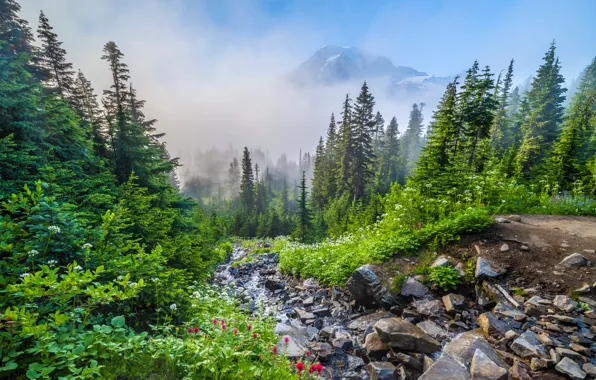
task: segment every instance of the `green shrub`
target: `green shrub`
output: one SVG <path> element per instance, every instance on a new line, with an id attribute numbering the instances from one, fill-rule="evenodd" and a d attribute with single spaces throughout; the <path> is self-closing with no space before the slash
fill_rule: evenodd
<path id="1" fill-rule="evenodd" d="M 430 283 L 434 286 L 446 292 L 451 290 L 455 290 L 460 283 L 460 276 L 458 272 L 452 267 L 448 265 L 440 266 L 434 267 L 430 269 L 429 274 L 427 278 Z"/>
<path id="2" fill-rule="evenodd" d="M 402 286 L 407 280 L 407 276 L 404 274 L 396 274 L 394 278 L 393 279 L 391 289 L 395 294 L 400 294 Z"/>

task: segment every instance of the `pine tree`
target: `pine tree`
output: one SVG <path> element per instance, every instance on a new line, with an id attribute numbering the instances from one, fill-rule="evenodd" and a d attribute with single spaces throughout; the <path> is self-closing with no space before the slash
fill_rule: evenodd
<path id="1" fill-rule="evenodd" d="M 539 68 L 535 77 L 532 82 L 531 88 L 526 95 L 529 109 L 527 117 L 521 126 L 523 138 L 516 160 L 518 174 L 526 175 L 540 166 L 548 155 L 559 132 L 559 126 L 562 120 L 564 111 L 563 104 L 565 98 L 564 94 L 566 89 L 562 87 L 564 79 L 560 72 L 560 63 L 555 54 L 555 46 L 554 41 L 544 57 L 544 62 Z"/>
<path id="2" fill-rule="evenodd" d="M 82 123 L 86 124 L 86 129 L 90 130 L 96 156 L 105 158 L 108 155 L 102 113 L 99 107 L 98 100 L 90 81 L 86 79 L 80 69 L 74 83 L 72 94 L 71 101 L 80 118 Z"/>
<path id="3" fill-rule="evenodd" d="M 327 174 L 326 169 L 325 145 L 321 136 L 316 150 L 312 183 L 311 197 L 314 207 L 320 210 L 324 207 L 327 196 L 325 186 Z"/>
<path id="4" fill-rule="evenodd" d="M 240 179 L 240 169 L 238 161 L 235 156 L 229 166 L 228 173 L 228 184 L 230 193 L 233 199 L 239 191 Z"/>
<path id="5" fill-rule="evenodd" d="M 374 151 L 376 155 L 380 155 L 383 150 L 384 139 L 385 131 L 385 120 L 378 110 L 375 116 L 375 123 L 373 135 L 374 147 Z"/>
<path id="6" fill-rule="evenodd" d="M 405 179 L 405 177 L 411 173 L 417 162 L 422 144 L 422 135 L 423 119 L 422 110 L 424 103 L 419 104 L 414 103 L 410 113 L 408 125 L 401 140 L 401 159 L 400 159 L 402 167 L 400 175 L 401 178 Z"/>
<path id="7" fill-rule="evenodd" d="M 376 176 L 377 176 L 376 183 L 377 191 L 382 194 L 388 192 L 392 183 L 397 182 L 399 178 L 400 166 L 400 157 L 397 120 L 394 116 L 388 125 L 384 135 L 384 139 L 381 152 L 380 153 L 379 167 Z"/>
<path id="8" fill-rule="evenodd" d="M 568 189 L 573 182 L 581 179 L 581 175 L 586 173 L 588 161 L 596 154 L 596 148 L 590 143 L 590 138 L 596 135 L 596 57 L 586 69 L 571 102 L 568 114 L 563 124 L 562 132 L 555 144 L 548 164 L 549 178 L 563 189 Z"/>
<path id="9" fill-rule="evenodd" d="M 353 136 L 351 122 L 352 124 L 352 109 L 351 100 L 347 94 L 343 104 L 342 119 L 338 133 L 337 139 L 336 156 L 337 161 L 336 170 L 336 183 L 337 195 L 340 195 L 352 188 L 351 177 L 351 169 L 354 151 Z"/>
<path id="10" fill-rule="evenodd" d="M 323 203 L 327 203 L 329 199 L 335 196 L 337 187 L 336 180 L 334 175 L 337 170 L 337 148 L 336 121 L 333 113 L 332 113 L 329 125 L 327 131 L 327 137 L 326 144 L 324 148 L 325 156 L 325 167 L 324 169 L 325 175 L 323 179 L 323 193 L 326 195 Z M 315 168 L 316 166 L 316 160 L 315 162 Z"/>
<path id="11" fill-rule="evenodd" d="M 503 141 L 505 132 L 507 128 L 508 117 L 507 116 L 507 112 L 509 105 L 509 92 L 511 88 L 513 79 L 513 68 L 514 60 L 512 59 L 508 68 L 507 73 L 503 82 L 503 86 L 498 95 L 498 108 L 495 116 L 491 133 L 491 146 L 498 153 L 503 151 Z"/>
<path id="12" fill-rule="evenodd" d="M 66 62 L 66 51 L 61 47 L 62 43 L 58 39 L 57 34 L 53 32 L 53 28 L 49 23 L 49 21 L 43 12 L 40 12 L 39 21 L 38 36 L 42 44 L 40 52 L 40 65 L 50 74 L 46 82 L 50 90 L 59 94 L 68 99 L 72 95 L 74 84 L 74 72 L 72 63 Z"/>
<path id="13" fill-rule="evenodd" d="M 364 196 L 366 187 L 372 176 L 372 167 L 375 157 L 372 137 L 376 126 L 373 112 L 373 108 L 375 104 L 374 97 L 370 94 L 366 82 L 364 82 L 360 93 L 355 102 L 352 121 L 353 141 L 353 149 L 351 171 L 352 196 L 353 200 L 357 200 Z"/>
<path id="14" fill-rule="evenodd" d="M 299 240 L 303 242 L 306 240 L 308 230 L 310 226 L 310 215 L 307 203 L 307 197 L 306 174 L 303 170 L 300 184 L 298 188 L 299 189 L 298 210 L 298 221 L 297 232 Z"/>
<path id="15" fill-rule="evenodd" d="M 244 148 L 242 163 L 242 175 L 240 187 L 240 198 L 242 202 L 243 207 L 248 213 L 252 213 L 254 206 L 255 201 L 254 192 L 254 178 L 253 171 L 250 154 L 247 147 Z"/>

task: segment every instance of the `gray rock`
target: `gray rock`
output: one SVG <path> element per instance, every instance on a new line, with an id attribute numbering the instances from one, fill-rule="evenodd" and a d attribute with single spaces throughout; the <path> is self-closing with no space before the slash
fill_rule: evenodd
<path id="1" fill-rule="evenodd" d="M 319 287 L 319 284 L 317 280 L 313 278 L 307 278 L 303 283 L 303 287 L 307 289 L 315 289 Z"/>
<path id="2" fill-rule="evenodd" d="M 520 322 L 526 321 L 527 315 L 518 310 L 512 306 L 506 303 L 502 302 L 498 302 L 496 306 L 493 308 L 493 312 L 504 316 L 512 318 L 516 321 L 522 321 Z"/>
<path id="3" fill-rule="evenodd" d="M 506 217 L 512 221 L 518 222 L 522 222 L 522 220 L 521 216 L 517 215 L 508 215 L 510 216 Z"/>
<path id="4" fill-rule="evenodd" d="M 396 318 L 380 319 L 373 327 L 381 339 L 392 347 L 402 350 L 425 353 L 431 353 L 440 351 L 441 347 L 439 343 L 419 328 L 406 320 Z"/>
<path id="5" fill-rule="evenodd" d="M 538 296 L 534 296 L 527 300 L 524 304 L 524 313 L 529 316 L 534 317 L 539 317 L 543 315 L 548 313 L 548 309 L 551 304 L 551 302 Z"/>
<path id="6" fill-rule="evenodd" d="M 496 223 L 511 223 L 511 221 L 509 219 L 501 217 L 498 217 L 494 219 Z"/>
<path id="7" fill-rule="evenodd" d="M 540 371 L 548 368 L 552 366 L 553 364 L 552 360 L 548 360 L 546 359 L 533 357 L 531 360 L 530 367 L 532 371 Z"/>
<path id="8" fill-rule="evenodd" d="M 370 380 L 397 380 L 397 368 L 392 364 L 388 362 L 370 362 L 367 367 L 369 372 Z"/>
<path id="9" fill-rule="evenodd" d="M 346 287 L 354 299 L 357 303 L 367 307 L 376 307 L 380 306 L 388 309 L 395 303 L 395 299 L 393 297 L 382 284 L 378 276 L 374 273 L 369 265 L 364 265 L 354 271 L 346 283 Z"/>
<path id="10" fill-rule="evenodd" d="M 434 262 L 431 266 L 432 268 L 441 266 L 445 266 L 449 264 L 449 263 L 448 259 L 444 256 L 439 256 Z"/>
<path id="11" fill-rule="evenodd" d="M 476 264 L 475 276 L 476 278 L 491 277 L 495 277 L 499 276 L 500 273 L 494 269 L 488 261 L 482 257 L 478 257 Z"/>
<path id="12" fill-rule="evenodd" d="M 302 301 L 303 306 L 305 307 L 309 307 L 313 306 L 314 302 L 314 301 L 313 297 L 308 297 Z"/>
<path id="13" fill-rule="evenodd" d="M 586 374 L 578 364 L 569 358 L 565 357 L 554 367 L 559 372 L 564 374 L 568 376 L 572 379 L 583 380 L 586 376 Z"/>
<path id="14" fill-rule="evenodd" d="M 508 324 L 503 321 L 499 320 L 494 313 L 490 312 L 486 312 L 477 317 L 477 322 L 481 329 L 487 339 L 491 336 L 495 336 L 499 338 L 503 337 L 511 328 Z"/>
<path id="15" fill-rule="evenodd" d="M 402 353 L 398 352 L 396 353 L 391 353 L 388 357 L 389 361 L 397 365 L 402 365 L 408 368 L 416 371 L 422 374 L 423 370 L 423 364 L 419 361 L 413 357 L 409 355 Z"/>
<path id="16" fill-rule="evenodd" d="M 559 355 L 564 358 L 566 357 L 575 360 L 583 360 L 583 356 L 580 354 L 572 350 L 566 348 L 560 347 L 556 347 L 555 350 Z"/>
<path id="17" fill-rule="evenodd" d="M 587 373 L 587 375 L 591 376 L 592 377 L 596 377 L 596 365 L 589 363 L 585 363 L 582 368 L 583 368 L 583 371 Z"/>
<path id="18" fill-rule="evenodd" d="M 323 338 L 327 339 L 331 339 L 333 337 L 334 333 L 334 327 L 332 326 L 327 326 L 320 330 L 320 331 L 319 335 Z"/>
<path id="19" fill-rule="evenodd" d="M 521 245 L 520 248 L 521 251 L 530 251 L 530 248 L 526 245 Z"/>
<path id="20" fill-rule="evenodd" d="M 295 311 L 295 312 L 298 316 L 300 320 L 304 323 L 309 320 L 313 320 L 315 319 L 315 315 L 302 309 L 297 308 L 293 310 Z"/>
<path id="21" fill-rule="evenodd" d="M 328 307 L 318 307 L 320 308 L 313 309 L 312 314 L 313 314 L 318 317 L 327 317 L 331 316 L 331 313 Z"/>
<path id="22" fill-rule="evenodd" d="M 530 330 L 526 330 L 525 332 L 516 339 L 515 339 L 511 345 L 511 349 L 518 355 L 522 358 L 540 357 L 542 358 L 549 359 L 550 358 L 546 352 L 544 347 L 537 338 L 535 333 Z"/>
<path id="23" fill-rule="evenodd" d="M 423 284 L 413 278 L 409 278 L 402 286 L 400 293 L 403 296 L 412 296 L 420 298 L 424 296 L 429 293 L 429 288 Z"/>
<path id="24" fill-rule="evenodd" d="M 419 378 L 418 380 L 470 380 L 470 374 L 467 369 L 459 363 L 453 358 L 447 355 L 443 355 L 432 364 Z"/>
<path id="25" fill-rule="evenodd" d="M 448 332 L 443 328 L 436 323 L 430 320 L 425 320 L 415 325 L 427 334 L 432 337 L 436 339 L 442 340 L 448 337 Z"/>
<path id="26" fill-rule="evenodd" d="M 508 376 L 508 371 L 504 368 L 498 365 L 493 361 L 480 349 L 476 349 L 474 355 L 472 359 L 470 370 L 472 379 L 477 380 L 507 380 Z"/>
<path id="27" fill-rule="evenodd" d="M 387 354 L 390 350 L 390 346 L 386 343 L 382 341 L 378 334 L 375 331 L 374 333 L 368 334 L 365 339 L 364 347 L 365 351 L 370 358 L 379 360 Z"/>
<path id="28" fill-rule="evenodd" d="M 457 310 L 461 310 L 464 307 L 465 303 L 465 297 L 461 295 L 450 293 L 450 294 L 443 296 L 442 299 L 446 312 L 453 312 Z"/>
<path id="29" fill-rule="evenodd" d="M 558 265 L 559 266 L 565 268 L 577 268 L 585 266 L 588 264 L 588 260 L 582 255 L 578 253 L 574 253 L 564 258 Z"/>
<path id="30" fill-rule="evenodd" d="M 347 327 L 351 330 L 355 330 L 360 332 L 364 332 L 367 327 L 375 323 L 379 320 L 383 318 L 391 317 L 395 316 L 391 313 L 387 312 L 379 312 L 365 315 L 357 318 L 348 323 Z"/>
<path id="31" fill-rule="evenodd" d="M 444 347 L 442 355 L 448 355 L 455 359 L 458 362 L 463 364 L 469 368 L 470 365 L 476 350 L 479 349 L 494 362 L 499 366 L 506 369 L 509 367 L 507 365 L 503 360 L 484 338 L 479 330 L 473 330 L 461 334 Z"/>
<path id="32" fill-rule="evenodd" d="M 353 347 L 353 342 L 351 339 L 345 338 L 337 338 L 332 341 L 332 343 L 333 347 L 341 349 L 345 351 Z"/>
<path id="33" fill-rule="evenodd" d="M 422 300 L 418 300 L 411 303 L 412 306 L 415 307 L 417 312 L 423 315 L 430 316 L 437 315 L 441 313 L 443 309 L 443 305 L 441 301 L 432 299 L 433 300 L 423 299 Z"/>
<path id="34" fill-rule="evenodd" d="M 568 312 L 572 311 L 580 305 L 575 301 L 569 297 L 565 295 L 558 295 L 554 298 L 553 302 L 554 306 L 555 306 L 561 310 Z"/>
<path id="35" fill-rule="evenodd" d="M 502 244 L 500 248 L 500 252 L 508 252 L 510 249 L 509 245 L 507 243 L 503 243 L 505 244 Z"/>

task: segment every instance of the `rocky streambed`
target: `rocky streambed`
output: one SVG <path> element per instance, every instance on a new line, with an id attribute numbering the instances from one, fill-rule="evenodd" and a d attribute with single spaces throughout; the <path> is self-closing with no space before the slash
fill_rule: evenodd
<path id="1" fill-rule="evenodd" d="M 325 367 L 322 377 L 330 379 L 483 379 L 487 380 L 524 379 L 583 379 L 596 378 L 596 299 L 592 294 L 596 284 L 589 285 L 574 297 L 542 294 L 539 289 L 518 289 L 514 295 L 503 279 L 505 271 L 481 256 L 477 258 L 475 276 L 476 284 L 460 294 L 438 294 L 422 282 L 420 277 L 409 277 L 398 295 L 390 294 L 371 266 L 357 268 L 347 282 L 345 288 L 323 286 L 313 279 L 300 280 L 283 275 L 277 270 L 278 256 L 274 253 L 253 255 L 237 246 L 230 260 L 216 271 L 213 281 L 239 300 L 248 313 L 274 316 L 277 320 L 276 333 L 280 336 L 278 350 L 295 359 L 307 357 L 312 361 L 320 361 Z M 562 261 L 561 269 L 593 265 L 579 253 Z M 451 258 L 439 257 L 433 265 L 450 265 L 463 268 Z"/>

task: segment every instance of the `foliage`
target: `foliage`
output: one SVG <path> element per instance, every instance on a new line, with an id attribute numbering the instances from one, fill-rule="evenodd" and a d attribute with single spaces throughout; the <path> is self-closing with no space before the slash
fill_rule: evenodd
<path id="1" fill-rule="evenodd" d="M 394 276 L 392 282 L 391 287 L 391 291 L 396 294 L 400 294 L 402 286 L 407 280 L 407 276 L 404 274 L 399 273 Z"/>
<path id="2" fill-rule="evenodd" d="M 453 267 L 450 265 L 431 267 L 427 278 L 430 283 L 435 287 L 440 289 L 446 292 L 450 290 L 455 290 L 460 282 L 460 275 Z"/>

